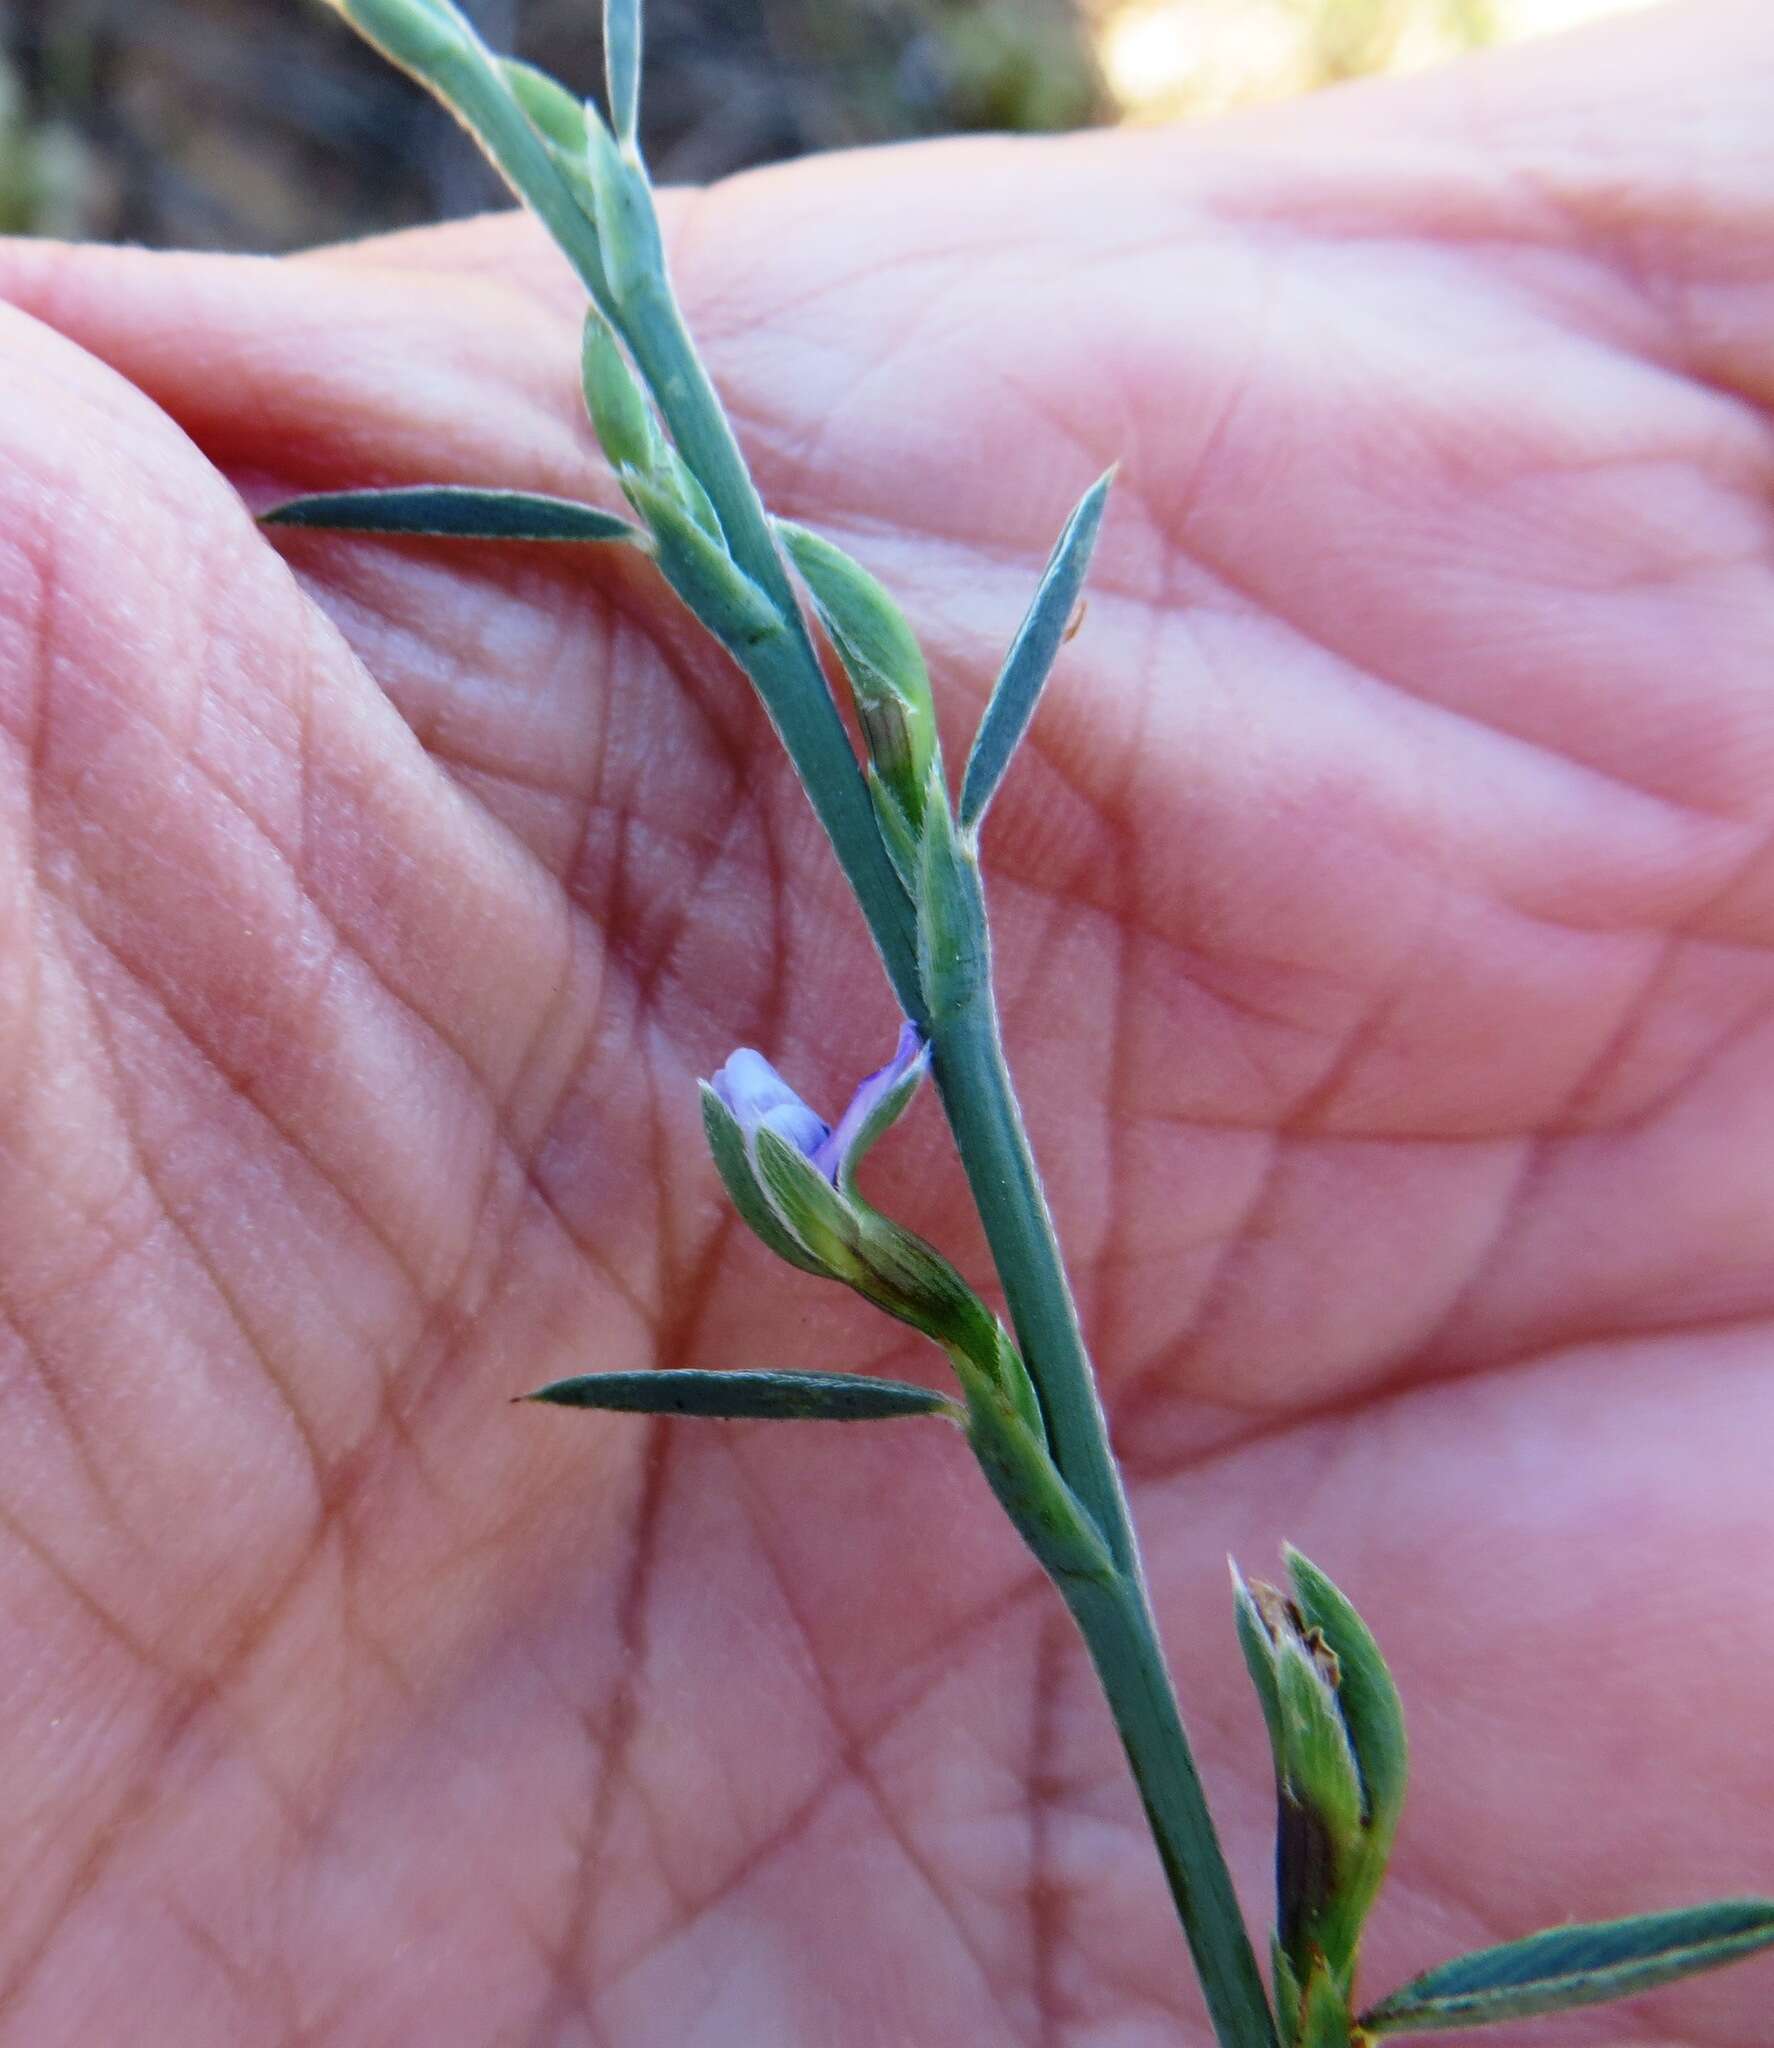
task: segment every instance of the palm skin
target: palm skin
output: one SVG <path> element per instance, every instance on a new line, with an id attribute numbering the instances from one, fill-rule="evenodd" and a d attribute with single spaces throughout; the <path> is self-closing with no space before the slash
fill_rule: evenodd
<path id="1" fill-rule="evenodd" d="M 573 289 L 535 234 L 507 219 L 276 265 L 14 247 L 4 254 L 3 905 L 6 1788 L 0 2041 L 362 2044 L 1205 2043 L 1199 2003 L 1106 1718 L 1065 1620 L 944 1429 L 670 1426 L 506 1407 L 543 1379 L 620 1364 L 930 1367 L 846 1296 L 778 1268 L 727 1220 L 700 1143 L 692 1078 L 752 1041 L 830 1108 L 896 1024 L 859 923 L 749 695 L 636 563 L 613 555 L 261 537 L 240 508 L 292 489 L 439 478 L 608 494 L 572 395 Z M 1287 1536 L 1346 1583 L 1394 1659 L 1413 1724 L 1415 1784 L 1367 1984 L 1539 1924 L 1771 1887 L 1774 1088 L 1774 575 L 1769 567 L 1774 31 L 1731 4 L 1205 133 L 943 148 L 810 165 L 680 201 L 674 249 L 689 310 L 774 507 L 844 539 L 896 588 L 927 640 L 954 757 L 1066 505 L 1107 460 L 1125 461 L 1088 610 L 987 838 L 1007 1031 L 1103 1377 L 1185 1703 L 1253 1920 L 1263 1914 L 1269 1801 L 1259 1721 L 1233 1648 L 1223 1553 L 1265 1570 Z M 1509 2039 L 1695 2047 L 1759 2037 L 1767 1963 Z M 983 1273 L 978 1234 L 928 1103 L 872 1167 L 874 1197 Z"/>

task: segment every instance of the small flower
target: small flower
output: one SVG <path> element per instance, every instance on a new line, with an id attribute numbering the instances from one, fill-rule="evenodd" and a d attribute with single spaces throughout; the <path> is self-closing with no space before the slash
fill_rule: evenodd
<path id="1" fill-rule="evenodd" d="M 855 1167 L 907 1107 L 929 1064 L 929 1047 L 916 1027 L 907 1022 L 890 1061 L 861 1081 L 835 1127 L 828 1126 L 755 1049 L 739 1048 L 701 1089 L 703 1120 L 713 1160 L 739 1215 L 767 1248 L 800 1269 L 837 1281 L 944 1347 L 967 1389 L 975 1429 L 995 1430 L 998 1448 L 1046 1444 L 1040 1405 L 1016 1348 L 995 1316 L 936 1249 L 876 1210 L 855 1186 Z"/>
<path id="2" fill-rule="evenodd" d="M 708 1084 L 741 1128 L 749 1143 L 758 1128 L 766 1124 L 809 1158 L 830 1138 L 830 1127 L 787 1084 L 763 1055 L 748 1047 L 737 1048 Z"/>
<path id="3" fill-rule="evenodd" d="M 808 1159 L 834 1188 L 847 1183 L 852 1171 L 875 1140 L 902 1111 L 921 1078 L 928 1060 L 928 1047 L 915 1026 L 905 1022 L 893 1057 L 859 1084 L 835 1128 L 826 1124 L 758 1051 L 742 1047 L 734 1052 L 708 1084 L 752 1144 L 758 1129 L 768 1128 Z"/>

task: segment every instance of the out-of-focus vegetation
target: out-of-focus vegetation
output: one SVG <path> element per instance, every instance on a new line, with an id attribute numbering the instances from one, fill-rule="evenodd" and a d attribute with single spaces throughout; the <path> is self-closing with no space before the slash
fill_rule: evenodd
<path id="1" fill-rule="evenodd" d="M 1069 128 L 1117 118 L 1188 115 L 1450 53 L 1566 17 L 1608 11 L 1636 0 L 650 0 L 646 147 L 662 179 L 697 180 L 812 150 L 960 130 Z M 198 246 L 278 250 L 499 204 L 499 190 L 449 122 L 312 0 L 0 0 L 0 229 Z M 461 0 L 490 40 L 587 87 L 598 77 L 597 0 Z"/>

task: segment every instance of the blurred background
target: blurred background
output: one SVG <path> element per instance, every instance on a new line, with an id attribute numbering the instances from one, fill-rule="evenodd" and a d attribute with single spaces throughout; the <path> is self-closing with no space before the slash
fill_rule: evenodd
<path id="1" fill-rule="evenodd" d="M 1200 117 L 1370 72 L 1425 66 L 1477 46 L 1539 34 L 1644 4 L 1646 0 L 649 0 L 645 141 L 658 176 L 701 181 L 753 164 L 832 147 L 965 130 L 1053 130 L 1109 122 Z M 0 0 L 0 230 L 269 252 L 482 209 L 501 196 L 452 125 L 362 46 L 315 0 Z M 599 71 L 595 0 L 463 0 L 488 40 L 589 90 Z"/>

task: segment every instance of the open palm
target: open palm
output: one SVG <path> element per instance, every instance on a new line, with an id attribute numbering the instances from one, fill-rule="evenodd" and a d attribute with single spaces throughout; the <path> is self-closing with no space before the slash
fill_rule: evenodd
<path id="1" fill-rule="evenodd" d="M 535 233 L 506 219 L 277 264 L 10 247 L 0 400 L 0 945 L 4 1851 L 0 2041 L 373 2044 L 1154 2044 L 1207 2038 L 1154 1858 L 1070 1627 L 944 1429 L 665 1425 L 510 1408 L 505 1398 L 562 1373 L 644 1363 L 931 1368 L 847 1296 L 778 1267 L 729 1221 L 702 1147 L 692 1079 L 750 1041 L 829 1109 L 897 1025 L 859 922 L 744 684 L 622 552 L 263 538 L 243 509 L 290 490 L 439 479 L 608 494 L 573 397 L 574 290 Z M 1066 507 L 1105 461 L 1124 459 L 1088 609 L 987 835 L 1008 1035 L 1108 1395 L 1184 1697 L 1254 1921 L 1262 1913 L 1270 1799 L 1259 1718 L 1233 1647 L 1223 1554 L 1264 1570 L 1287 1535 L 1349 1586 L 1396 1663 L 1418 1768 L 1367 1984 L 1534 1925 L 1768 1887 L 1774 1772 L 1774 1372 L 1774 423 L 1774 29 L 1735 3 L 1202 134 L 954 145 L 810 164 L 679 202 L 675 259 L 690 311 L 773 507 L 838 536 L 894 587 L 925 636 L 954 753 Z M 1766 2024 L 1767 1964 L 1514 2039 L 1740 2045 Z M 871 1191 L 984 1278 L 979 1238 L 930 1104 L 882 1149 Z"/>

